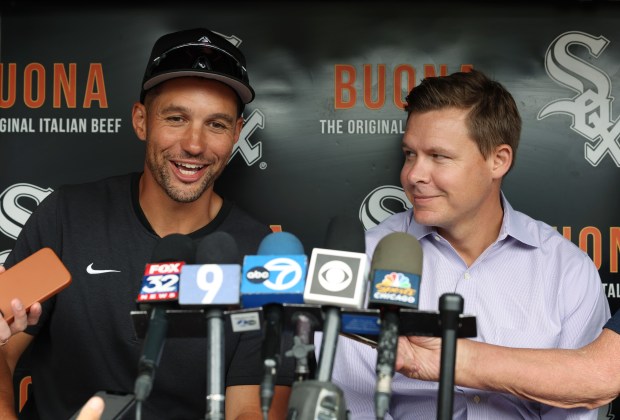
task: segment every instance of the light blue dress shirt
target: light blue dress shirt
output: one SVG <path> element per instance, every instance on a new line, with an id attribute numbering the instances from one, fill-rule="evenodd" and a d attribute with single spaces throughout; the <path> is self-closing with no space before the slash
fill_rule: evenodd
<path id="1" fill-rule="evenodd" d="M 412 218 L 412 210 L 393 215 L 366 233 L 366 252 L 371 258 L 378 241 L 391 232 L 407 232 L 419 240 L 423 250 L 423 266 L 419 297 L 419 309 L 437 311 L 440 296 L 447 292 L 459 293 L 464 299 L 464 314 L 476 315 L 478 334 L 476 340 L 505 346 L 539 348 L 579 348 L 595 339 L 610 316 L 610 310 L 597 269 L 587 254 L 548 225 L 513 209 L 502 194 L 504 217 L 498 238 L 469 268 L 449 243 L 432 228 L 417 224 Z M 454 419 L 597 419 L 597 410 L 574 409 L 568 410 L 523 400 L 507 394 L 455 387 L 454 400 Z M 341 336 L 338 341 L 332 381 L 344 391 L 345 399 L 353 420 L 375 419 L 374 404 L 376 352 L 373 348 Z M 389 419 L 436 419 L 438 383 L 413 380 L 395 372 L 393 380 Z"/>

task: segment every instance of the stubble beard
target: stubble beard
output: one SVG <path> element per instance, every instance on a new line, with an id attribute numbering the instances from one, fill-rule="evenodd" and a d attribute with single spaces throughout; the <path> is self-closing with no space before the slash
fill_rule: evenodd
<path id="1" fill-rule="evenodd" d="M 151 158 L 147 160 L 147 164 L 156 181 L 165 192 L 173 201 L 181 203 L 190 203 L 197 200 L 213 185 L 216 178 L 219 174 L 214 173 L 214 166 L 209 166 L 203 177 L 198 185 L 188 189 L 175 187 L 173 181 L 173 177 L 167 167 L 167 159 L 164 159 L 162 162 L 158 161 L 157 157 L 151 154 Z"/>

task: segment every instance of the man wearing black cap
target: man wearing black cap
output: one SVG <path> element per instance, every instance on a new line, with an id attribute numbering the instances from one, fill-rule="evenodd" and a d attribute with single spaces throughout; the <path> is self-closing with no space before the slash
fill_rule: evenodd
<path id="1" fill-rule="evenodd" d="M 142 342 L 136 335 L 130 313 L 134 310 L 145 266 L 160 238 L 173 233 L 181 233 L 197 241 L 215 231 L 226 231 L 235 238 L 241 255 L 254 254 L 261 240 L 271 230 L 213 191 L 214 183 L 230 158 L 243 126 L 242 110 L 255 96 L 249 82 L 244 55 L 224 38 L 206 29 L 194 29 L 164 35 L 155 43 L 145 72 L 139 101 L 132 106 L 132 122 L 136 136 L 146 144 L 144 172 L 111 177 L 87 184 L 60 187 L 48 196 L 30 217 L 6 262 L 8 268 L 42 247 L 51 247 L 61 258 L 73 276 L 72 284 L 54 298 L 45 302 L 39 324 L 15 335 L 0 351 L 0 373 L 6 363 L 13 370 L 20 355 L 30 345 L 34 399 L 41 419 L 67 419 L 99 390 L 133 393 Z M 167 339 L 150 395 L 141 408 L 143 419 L 204 419 L 206 408 L 206 339 L 184 337 Z M 258 386 L 263 376 L 260 333 L 234 334 L 228 330 L 225 338 L 226 418 L 262 418 Z M 270 415 L 274 418 L 285 418 L 289 387 L 277 385 Z M 14 418 L 13 396 L 8 391 L 0 396 L 0 419 Z M 289 385 L 293 382 L 292 370 L 282 367 L 278 385 Z M 0 374 L 0 390 L 12 390 L 10 374 Z"/>

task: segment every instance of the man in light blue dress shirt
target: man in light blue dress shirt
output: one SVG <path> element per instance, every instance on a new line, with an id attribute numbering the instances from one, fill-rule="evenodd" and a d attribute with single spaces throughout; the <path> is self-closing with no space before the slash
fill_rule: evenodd
<path id="1" fill-rule="evenodd" d="M 408 211 L 394 215 L 366 232 L 366 252 L 371 258 L 378 241 L 391 232 L 406 232 L 417 238 L 423 248 L 423 269 L 419 295 L 419 310 L 437 310 L 439 297 L 447 292 L 460 294 L 464 299 L 464 313 L 476 315 L 479 341 L 513 347 L 548 348 L 579 348 L 594 340 L 611 314 L 597 269 L 587 254 L 548 225 L 513 209 L 501 190 L 502 180 L 513 165 L 521 131 L 521 120 L 515 101 L 506 89 L 480 72 L 474 71 L 424 79 L 407 97 L 407 125 L 402 141 L 404 162 L 401 173 L 401 183 L 413 207 Z M 454 419 L 596 419 L 597 412 L 583 408 L 564 409 L 522 399 L 505 393 L 485 391 L 457 386 L 454 392 Z M 351 339 L 339 337 L 332 381 L 342 389 L 353 420 L 376 419 L 374 406 L 376 350 Z M 396 372 L 393 379 L 389 411 L 385 419 L 434 419 L 437 414 L 438 384 L 409 378 Z"/>

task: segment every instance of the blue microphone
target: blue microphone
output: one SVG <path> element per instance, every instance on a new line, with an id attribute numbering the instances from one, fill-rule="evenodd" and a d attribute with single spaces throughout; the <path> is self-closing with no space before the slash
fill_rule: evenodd
<path id="1" fill-rule="evenodd" d="M 286 232 L 275 232 L 266 236 L 260 244 L 256 255 L 249 255 L 244 258 L 241 288 L 241 303 L 244 308 L 263 307 L 264 335 L 262 350 L 262 355 L 264 363 L 264 378 L 261 384 L 261 407 L 266 418 L 273 397 L 274 387 L 274 382 L 281 359 L 281 341 L 283 304 L 303 303 L 303 297 L 307 267 L 307 257 L 304 253 L 304 247 L 300 240 L 293 234 Z"/>
<path id="2" fill-rule="evenodd" d="M 179 305 L 205 307 L 205 314 L 207 322 L 207 336 L 208 340 L 207 353 L 208 366 L 207 373 L 207 419 L 224 419 L 225 391 L 225 351 L 224 310 L 239 305 L 239 296 L 241 267 L 237 262 L 239 258 L 238 248 L 235 240 L 230 234 L 222 231 L 217 231 L 207 236 L 199 243 L 196 253 L 196 264 L 184 265 L 181 271 L 179 299 Z"/>

